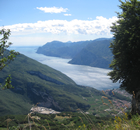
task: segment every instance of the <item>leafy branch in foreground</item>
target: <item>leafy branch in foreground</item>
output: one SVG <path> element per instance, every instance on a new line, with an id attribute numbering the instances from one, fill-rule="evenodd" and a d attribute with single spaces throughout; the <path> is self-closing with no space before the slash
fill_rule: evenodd
<path id="1" fill-rule="evenodd" d="M 7 43 L 7 39 L 8 40 L 11 33 L 11 32 L 8 28 L 7 30 L 3 28 L 4 29 L 0 30 L 0 35 L 2 35 L 2 38 L 0 40 L 0 70 L 1 72 L 4 68 L 5 67 L 12 61 L 16 58 L 15 57 L 20 53 L 13 51 L 15 50 L 8 51 L 7 48 L 9 48 L 12 43 L 10 42 Z M 11 77 L 10 75 L 6 78 L 5 83 L 5 85 L 2 85 L 0 84 L 3 88 L 4 89 L 8 89 L 6 88 L 10 89 L 8 88 L 13 88 L 11 84 Z"/>

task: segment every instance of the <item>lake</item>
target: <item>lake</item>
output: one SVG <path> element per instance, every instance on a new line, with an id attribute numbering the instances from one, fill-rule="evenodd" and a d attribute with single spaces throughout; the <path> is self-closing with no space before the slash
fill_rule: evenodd
<path id="1" fill-rule="evenodd" d="M 87 86 L 97 88 L 95 89 L 101 90 L 117 88 L 119 87 L 119 83 L 112 83 L 112 82 L 107 75 L 108 72 L 112 70 L 106 69 L 105 69 L 94 67 L 87 66 L 81 65 L 76 65 L 68 64 L 68 61 L 72 60 L 70 59 L 66 59 L 55 57 L 46 56 L 42 54 L 37 54 L 36 51 L 38 47 L 39 46 L 22 46 L 14 47 L 16 46 L 11 46 L 9 49 L 11 50 L 12 49 L 21 53 L 29 57 L 30 58 L 34 59 L 39 62 L 43 64 L 47 65 L 65 74 L 72 79 L 79 85 Z"/>

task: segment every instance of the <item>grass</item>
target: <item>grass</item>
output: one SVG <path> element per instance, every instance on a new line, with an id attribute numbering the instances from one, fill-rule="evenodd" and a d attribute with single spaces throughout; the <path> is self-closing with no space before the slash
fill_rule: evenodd
<path id="1" fill-rule="evenodd" d="M 130 118 L 132 119 L 128 119 L 128 114 L 126 113 L 125 112 L 123 116 L 115 116 L 115 119 L 112 121 L 105 122 L 105 124 L 101 125 L 103 124 L 99 124 L 99 125 L 98 127 L 102 130 L 139 130 L 140 128 L 140 115 L 134 115 Z"/>
<path id="2" fill-rule="evenodd" d="M 7 130 L 7 128 L 0 128 L 0 130 Z"/>
<path id="3" fill-rule="evenodd" d="M 140 115 L 132 115 L 126 112 L 122 109 L 122 113 L 121 115 L 117 115 L 114 117 L 112 116 L 111 118 L 103 117 L 96 117 L 93 115 L 87 114 L 81 110 L 79 109 L 78 108 L 77 112 L 64 112 L 57 114 L 52 115 L 54 114 L 45 115 L 36 113 L 28 114 L 29 115 L 9 116 L 1 117 L 0 120 L 0 130 L 5 129 L 6 129 L 7 126 L 9 130 L 20 130 L 18 129 L 23 130 L 30 129 L 34 130 L 38 129 L 43 130 L 49 129 L 54 130 L 78 130 L 139 130 L 140 128 Z"/>

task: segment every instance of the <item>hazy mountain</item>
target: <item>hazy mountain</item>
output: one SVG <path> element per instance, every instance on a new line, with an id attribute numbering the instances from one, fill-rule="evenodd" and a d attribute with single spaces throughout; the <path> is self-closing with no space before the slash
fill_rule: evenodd
<path id="1" fill-rule="evenodd" d="M 97 39 L 99 40 L 95 40 L 90 43 L 84 48 L 76 55 L 75 56 L 70 62 L 69 60 L 69 63 L 74 64 L 82 65 L 86 65 L 94 67 L 107 68 L 109 68 L 109 64 L 111 63 L 112 57 L 113 56 L 109 47 L 110 45 L 110 41 L 111 43 L 112 39 Z"/>
<path id="2" fill-rule="evenodd" d="M 43 46 L 38 48 L 37 53 L 42 54 L 49 56 L 59 57 L 66 58 L 72 58 L 80 51 L 89 43 L 85 41 L 75 42 L 66 42 L 66 43 L 58 41 L 51 41 L 53 42 L 49 42 L 44 45 Z"/>
<path id="3" fill-rule="evenodd" d="M 72 42 L 62 43 L 64 42 L 54 41 L 46 43 L 44 46 L 38 48 L 37 53 L 40 53 L 49 56 L 59 57 L 64 58 L 70 58 L 72 59 L 69 63 L 73 64 L 84 65 L 95 67 L 105 68 L 109 68 L 109 65 L 112 59 L 112 54 L 109 47 L 112 40 L 112 38 L 99 38 L 94 40 L 88 41 Z"/>

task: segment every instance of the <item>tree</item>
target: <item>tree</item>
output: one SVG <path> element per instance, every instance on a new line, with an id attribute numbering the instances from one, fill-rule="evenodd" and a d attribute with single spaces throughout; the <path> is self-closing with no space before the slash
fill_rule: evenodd
<path id="1" fill-rule="evenodd" d="M 117 13 L 118 15 L 118 20 L 115 24 L 114 22 L 112 27 L 111 28 L 112 33 L 113 31 L 114 38 L 111 44 L 110 45 L 113 55 L 113 59 L 109 67 L 113 69 L 113 70 L 107 74 L 112 77 L 111 78 L 112 81 L 115 82 L 119 81 L 121 83 L 120 88 L 122 88 L 132 94 L 133 92 L 132 107 L 132 114 L 140 113 L 140 1 L 136 0 L 131 0 L 123 2 L 120 0 L 121 4 L 119 7 L 122 9 L 122 13 Z"/>
<path id="2" fill-rule="evenodd" d="M 15 59 L 16 55 L 20 54 L 19 53 L 14 51 L 15 50 L 8 51 L 7 48 L 12 44 L 11 42 L 7 43 L 8 38 L 9 40 L 10 33 L 11 35 L 9 28 L 8 30 L 4 29 L 3 29 L 1 30 L 0 31 L 0 35 L 2 35 L 2 38 L 0 40 L 0 70 L 1 72 L 4 68 L 5 67 L 12 61 Z M 3 88 L 3 89 L 12 88 L 11 81 L 11 76 L 9 75 L 5 80 L 5 84 L 3 86 L 0 84 Z"/>

